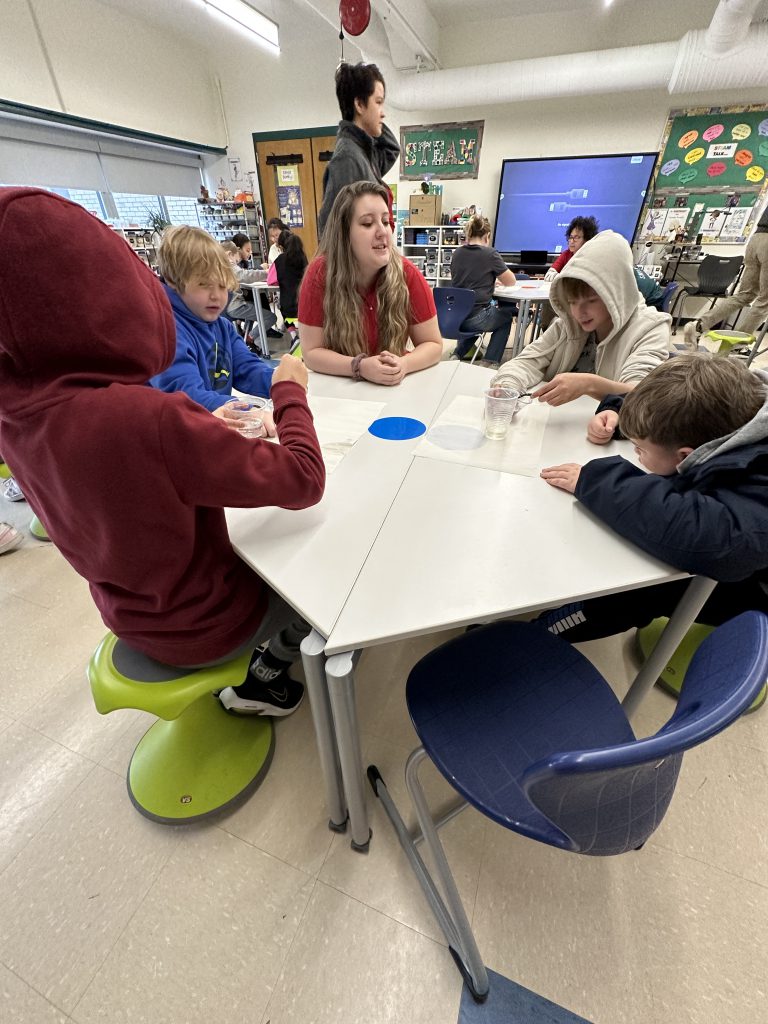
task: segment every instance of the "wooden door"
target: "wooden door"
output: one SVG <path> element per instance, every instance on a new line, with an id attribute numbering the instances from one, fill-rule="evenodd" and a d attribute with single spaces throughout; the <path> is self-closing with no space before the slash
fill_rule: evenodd
<path id="1" fill-rule="evenodd" d="M 322 204 L 323 190 L 323 177 L 335 145 L 336 139 L 335 135 L 312 137 L 313 170 L 315 185 L 315 190 L 318 212 Z"/>
<path id="2" fill-rule="evenodd" d="M 314 165 L 310 138 L 288 138 L 259 140 L 256 144 L 256 156 L 264 215 L 266 221 L 273 217 L 282 217 L 278 195 L 278 168 L 287 164 L 296 164 L 298 171 L 302 226 L 291 225 L 291 229 L 302 239 L 307 256 L 311 259 L 317 247 L 317 219 L 318 201 L 316 195 Z M 280 163 L 269 162 L 269 158 L 279 158 Z"/>

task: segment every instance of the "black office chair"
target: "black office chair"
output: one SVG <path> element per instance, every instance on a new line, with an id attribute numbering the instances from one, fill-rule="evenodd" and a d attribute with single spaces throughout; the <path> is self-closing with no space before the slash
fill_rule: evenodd
<path id="1" fill-rule="evenodd" d="M 679 288 L 670 312 L 673 317 L 673 328 L 672 333 L 676 334 L 682 314 L 686 297 L 690 296 L 711 297 L 710 309 L 717 299 L 726 295 L 729 288 L 736 278 L 743 264 L 743 256 L 725 257 L 707 255 L 699 266 L 697 285 L 686 285 Z"/>

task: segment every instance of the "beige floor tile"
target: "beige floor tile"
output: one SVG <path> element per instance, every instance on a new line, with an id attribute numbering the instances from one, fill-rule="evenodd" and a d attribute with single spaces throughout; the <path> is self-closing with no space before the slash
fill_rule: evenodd
<path id="1" fill-rule="evenodd" d="M 84 781 L 24 849 L 23 853 L 0 876 L 0 960 L 65 1013 L 72 1009 L 139 905 L 180 838 L 180 831 L 151 823 L 138 814 L 128 800 L 122 781 L 96 765 Z"/>
<path id="2" fill-rule="evenodd" d="M 324 791 L 308 701 L 305 700 L 300 709 L 288 718 L 276 721 L 276 740 L 274 757 L 267 776 L 257 791 L 238 809 L 220 820 L 221 827 L 232 834 L 313 876 L 317 874 L 330 848 L 333 834 L 329 831 Z"/>
<path id="3" fill-rule="evenodd" d="M 0 709 L 16 717 L 22 714 L 39 701 L 41 697 L 78 665 L 82 664 L 106 631 L 92 603 L 74 594 L 70 606 L 58 605 L 52 609 L 42 608 L 14 595 L 4 596 L 0 605 L 3 627 L 0 637 L 0 662 L 4 667 L 0 680 Z"/>
<path id="4" fill-rule="evenodd" d="M 8 1024 L 65 1024 L 69 1019 L 13 973 L 0 964 L 0 1019 Z"/>
<path id="5" fill-rule="evenodd" d="M 50 609 L 68 605 L 74 600 L 92 602 L 87 584 L 75 571 L 52 544 L 38 541 L 29 537 L 11 562 L 0 561 L 0 591 L 4 590 L 42 608 Z M 17 526 L 26 535 L 31 512 L 26 516 L 24 526 Z"/>
<path id="6" fill-rule="evenodd" d="M 315 883 L 309 876 L 212 826 L 185 829 L 178 846 L 72 1015 L 81 1024 L 107 1020 L 112 1024 L 206 1022 L 239 1024 L 245 1020 L 258 1020 L 271 995 Z M 147 979 L 148 984 L 135 985 L 136 978 Z"/>
<path id="7" fill-rule="evenodd" d="M 458 1015 L 461 980 L 445 947 L 318 882 L 297 940 L 290 952 L 277 988 L 261 1020 L 261 1024 L 374 1024 L 453 1024 Z"/>
<path id="8" fill-rule="evenodd" d="M 0 711 L 0 733 L 1 733 L 10 726 L 15 719 L 8 714 Z"/>
<path id="9" fill-rule="evenodd" d="M 654 843 L 712 865 L 764 886 L 768 886 L 768 803 L 765 798 L 768 787 L 768 752 L 741 743 L 745 720 L 740 720 L 725 732 L 685 754 L 682 769 L 674 797 L 664 820 L 653 838 Z"/>
<path id="10" fill-rule="evenodd" d="M 670 1020 L 706 1024 L 761 1020 L 753 1011 L 764 988 L 762 946 L 768 902 L 768 889 L 735 879 L 721 871 L 647 843 L 645 850 L 615 858 L 578 857 L 531 842 L 500 829 L 489 830 L 474 923 L 477 942 L 488 966 L 598 1024 L 669 1024 Z"/>
<path id="11" fill-rule="evenodd" d="M 64 799 L 72 793 L 92 769 L 93 764 L 17 722 L 4 731 L 0 745 L 0 872 L 4 869 L 38 832 L 56 811 Z"/>
<path id="12" fill-rule="evenodd" d="M 97 763 L 109 756 L 122 736 L 133 723 L 146 720 L 146 716 L 140 711 L 124 709 L 103 716 L 96 711 L 86 675 L 87 658 L 48 692 L 45 697 L 26 712 L 19 721 L 66 747 Z"/>
<path id="13" fill-rule="evenodd" d="M 331 851 L 320 873 L 320 879 L 360 901 L 442 943 L 445 939 L 429 908 L 382 805 L 374 796 L 366 781 L 366 795 L 373 834 L 368 854 L 362 854 L 351 850 L 348 834 L 335 836 Z M 441 831 L 441 837 L 468 915 L 472 914 L 482 855 L 486 825 L 485 819 L 472 809 L 467 809 L 455 820 L 448 823 Z M 404 763 L 410 751 L 373 737 L 363 736 L 364 764 L 375 763 L 408 827 L 413 829 L 415 821 L 404 780 Z M 422 764 L 421 776 L 430 805 L 434 810 L 454 801 L 455 793 L 431 764 Z M 427 855 L 422 843 L 419 850 L 426 859 Z"/>
<path id="14" fill-rule="evenodd" d="M 126 776 L 132 755 L 141 738 L 158 718 L 147 712 L 137 711 L 130 709 L 124 709 L 113 712 L 106 716 L 107 720 L 115 719 L 115 730 L 124 716 L 128 719 L 127 727 L 121 728 L 111 738 L 111 743 L 98 762 L 105 768 L 124 779 Z"/>

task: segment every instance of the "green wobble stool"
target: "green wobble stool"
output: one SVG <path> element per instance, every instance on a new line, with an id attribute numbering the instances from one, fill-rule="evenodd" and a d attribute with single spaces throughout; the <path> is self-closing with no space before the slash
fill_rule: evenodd
<path id="1" fill-rule="evenodd" d="M 7 479 L 11 477 L 12 473 L 10 469 L 5 462 L 0 461 L 0 479 Z"/>
<path id="2" fill-rule="evenodd" d="M 675 697 L 679 697 L 682 685 L 689 665 L 695 652 L 706 637 L 712 632 L 714 627 L 707 626 L 699 623 L 694 623 L 685 636 L 657 680 L 657 685 Z M 669 620 L 665 616 L 653 620 L 648 626 L 637 629 L 637 642 L 643 658 L 647 659 L 656 646 L 661 635 Z M 765 703 L 768 684 L 765 684 L 745 714 L 758 710 Z"/>
<path id="3" fill-rule="evenodd" d="M 127 775 L 128 794 L 135 807 L 146 817 L 165 824 L 185 824 L 198 821 L 244 800 L 256 789 L 268 771 L 274 751 L 274 729 L 269 717 L 228 715 L 213 692 L 244 681 L 252 655 L 249 651 L 220 665 L 196 670 L 170 667 L 138 653 L 110 632 L 101 642 L 90 660 L 87 672 L 96 708 L 103 715 L 122 708 L 132 708 L 156 714 L 158 719 L 141 738 L 132 756 Z"/>

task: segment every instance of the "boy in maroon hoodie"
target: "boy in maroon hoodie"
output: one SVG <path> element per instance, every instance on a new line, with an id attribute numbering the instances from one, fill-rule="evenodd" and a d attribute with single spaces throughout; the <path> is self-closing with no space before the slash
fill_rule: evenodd
<path id="1" fill-rule="evenodd" d="M 288 714 L 299 704 L 303 690 L 286 675 L 308 626 L 232 551 L 223 511 L 226 506 L 304 508 L 319 502 L 324 490 L 324 466 L 306 400 L 306 371 L 299 361 L 285 356 L 274 375 L 271 392 L 280 445 L 242 436 L 181 392 L 168 394 L 145 385 L 172 362 L 176 347 L 174 319 L 162 285 L 116 233 L 85 210 L 51 193 L 25 188 L 0 188 L 0 445 L 32 507 L 61 553 L 87 582 L 105 624 L 132 647 L 157 660 L 176 666 L 204 666 L 269 640 L 269 648 L 255 660 L 245 685 L 221 694 L 226 707 L 248 713 Z M 57 251 L 57 273 L 47 276 L 44 290 L 25 267 L 43 237 Z"/>

